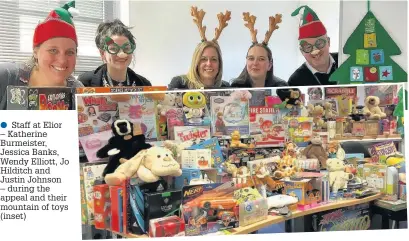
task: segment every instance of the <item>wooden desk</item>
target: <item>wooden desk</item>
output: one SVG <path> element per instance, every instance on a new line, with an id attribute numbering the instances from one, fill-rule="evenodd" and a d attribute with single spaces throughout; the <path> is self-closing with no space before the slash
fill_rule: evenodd
<path id="1" fill-rule="evenodd" d="M 291 216 L 287 217 L 279 216 L 269 216 L 263 221 L 258 222 L 250 225 L 229 230 L 230 234 L 234 235 L 241 234 L 248 234 L 256 231 L 262 228 L 296 218 L 320 212 L 356 205 L 373 201 L 380 198 L 383 194 L 377 194 L 375 195 L 360 199 L 345 200 L 312 208 L 308 210 L 302 211 L 294 211 Z"/>

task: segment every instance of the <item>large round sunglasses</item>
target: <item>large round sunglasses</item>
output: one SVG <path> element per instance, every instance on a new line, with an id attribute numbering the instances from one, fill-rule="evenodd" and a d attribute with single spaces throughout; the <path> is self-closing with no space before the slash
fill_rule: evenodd
<path id="1" fill-rule="evenodd" d="M 325 47 L 327 43 L 327 40 L 323 38 L 319 38 L 321 39 L 317 39 L 314 45 L 311 44 L 304 40 L 303 39 L 300 43 L 300 49 L 305 53 L 311 53 L 313 51 L 314 47 L 319 50 Z"/>
<path id="2" fill-rule="evenodd" d="M 129 42 L 126 43 L 121 46 L 114 42 L 110 37 L 106 37 L 105 39 L 105 43 L 104 50 L 113 55 L 115 55 L 119 53 L 121 49 L 122 49 L 124 53 L 128 54 L 132 54 L 134 51 L 136 47 L 135 45 Z"/>

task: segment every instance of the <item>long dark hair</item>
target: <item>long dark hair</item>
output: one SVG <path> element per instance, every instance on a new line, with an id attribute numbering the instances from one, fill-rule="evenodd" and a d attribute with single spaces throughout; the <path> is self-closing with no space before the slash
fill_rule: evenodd
<path id="1" fill-rule="evenodd" d="M 268 70 L 266 75 L 265 86 L 272 86 L 273 82 L 274 82 L 273 77 L 273 63 L 272 52 L 270 48 L 266 45 L 262 43 L 255 43 L 250 46 L 247 52 L 246 57 L 247 58 L 249 52 L 252 48 L 257 46 L 261 47 L 266 50 L 268 59 L 270 61 L 268 62 L 272 64 L 272 67 Z M 237 79 L 237 82 L 242 83 L 249 86 L 253 86 L 253 82 L 247 70 L 247 65 L 246 67 L 245 65 L 243 70 Z"/>
<path id="2" fill-rule="evenodd" d="M 130 30 L 131 28 L 123 24 L 119 19 L 115 19 L 114 21 L 101 23 L 98 27 L 95 39 L 95 43 L 96 45 L 99 49 L 103 49 L 105 45 L 105 37 L 110 37 L 114 35 L 123 36 L 127 37 L 132 44 L 135 45 L 135 38 L 131 32 Z"/>

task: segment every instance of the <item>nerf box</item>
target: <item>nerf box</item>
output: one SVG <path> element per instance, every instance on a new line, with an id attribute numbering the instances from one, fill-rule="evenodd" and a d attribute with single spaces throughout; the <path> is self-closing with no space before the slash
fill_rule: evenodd
<path id="1" fill-rule="evenodd" d="M 184 236 L 185 225 L 184 220 L 177 216 L 170 216 L 168 217 L 159 218 L 155 219 L 151 219 L 149 223 L 149 237 L 165 237 Z"/>
<path id="2" fill-rule="evenodd" d="M 191 236 L 202 235 L 239 227 L 239 214 L 237 202 L 234 198 L 235 185 L 234 182 L 228 182 L 226 183 L 219 183 L 185 186 L 182 190 L 182 216 L 186 225 L 185 236 Z"/>

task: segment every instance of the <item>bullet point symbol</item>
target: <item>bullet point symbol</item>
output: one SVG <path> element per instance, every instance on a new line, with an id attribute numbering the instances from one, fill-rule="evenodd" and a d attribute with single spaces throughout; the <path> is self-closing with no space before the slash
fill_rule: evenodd
<path id="1" fill-rule="evenodd" d="M 7 127 L 7 123 L 5 122 L 1 122 L 1 125 L 0 123 L 1 128 L 6 128 Z"/>

